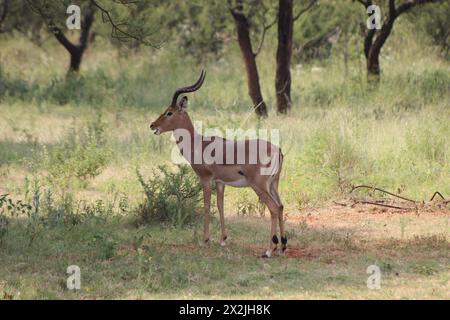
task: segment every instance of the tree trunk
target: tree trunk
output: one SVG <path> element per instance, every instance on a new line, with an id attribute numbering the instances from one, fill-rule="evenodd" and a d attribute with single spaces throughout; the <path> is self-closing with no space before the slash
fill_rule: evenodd
<path id="1" fill-rule="evenodd" d="M 393 26 L 396 16 L 390 16 L 381 29 L 379 34 L 373 42 L 373 35 L 370 41 L 366 40 L 367 46 L 367 51 L 366 55 L 367 63 L 367 74 L 370 81 L 374 80 L 378 82 L 381 74 L 379 61 L 379 57 L 381 49 L 389 36 L 392 30 Z"/>
<path id="2" fill-rule="evenodd" d="M 232 9 L 231 12 L 234 19 L 237 31 L 239 47 L 244 61 L 247 77 L 248 93 L 254 105 L 255 111 L 258 116 L 267 117 L 267 107 L 263 99 L 259 81 L 259 76 L 256 63 L 255 55 L 252 48 L 249 29 L 250 29 L 248 20 L 243 11 L 242 2 L 238 1 L 237 9 Z"/>
<path id="3" fill-rule="evenodd" d="M 79 71 L 82 60 L 83 55 L 86 49 L 87 49 L 90 30 L 94 19 L 94 9 L 91 7 L 84 9 L 85 13 L 81 22 L 81 32 L 78 44 L 74 44 L 70 42 L 61 30 L 55 25 L 51 22 L 50 28 L 56 38 L 66 49 L 70 55 L 70 63 L 68 73 L 77 72 Z"/>
<path id="4" fill-rule="evenodd" d="M 81 50 L 78 48 L 70 52 L 70 64 L 68 73 L 69 72 L 78 72 L 79 70 L 82 59 L 83 51 L 85 50 Z"/>
<path id="5" fill-rule="evenodd" d="M 276 77 L 275 82 L 277 105 L 277 113 L 286 113 L 291 107 L 291 79 L 290 68 L 292 53 L 293 23 L 293 0 L 279 0 L 278 23 L 278 45 L 276 57 Z"/>
<path id="6" fill-rule="evenodd" d="M 369 55 L 367 59 L 367 73 L 369 78 L 373 77 L 378 78 L 379 78 L 380 74 L 379 57 L 379 52 L 375 52 L 373 53 L 369 53 Z"/>

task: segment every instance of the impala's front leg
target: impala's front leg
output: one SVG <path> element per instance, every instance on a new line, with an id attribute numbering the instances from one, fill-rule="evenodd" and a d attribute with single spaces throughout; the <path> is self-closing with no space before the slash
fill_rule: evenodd
<path id="1" fill-rule="evenodd" d="M 201 182 L 203 190 L 204 202 L 204 225 L 203 240 L 205 244 L 209 242 L 210 236 L 209 228 L 210 220 L 210 212 L 211 196 L 211 192 L 212 188 L 210 179 L 206 180 L 202 180 Z"/>

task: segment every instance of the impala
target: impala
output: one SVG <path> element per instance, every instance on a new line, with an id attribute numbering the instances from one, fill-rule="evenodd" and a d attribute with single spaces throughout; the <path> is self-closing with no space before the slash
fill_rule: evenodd
<path id="1" fill-rule="evenodd" d="M 196 91 L 202 86 L 206 73 L 202 70 L 200 77 L 193 85 L 176 89 L 170 106 L 150 125 L 151 130 L 158 135 L 165 132 L 172 132 L 178 147 L 183 156 L 189 163 L 199 178 L 203 190 L 204 204 L 204 220 L 203 241 L 208 244 L 210 236 L 209 232 L 211 195 L 213 183 L 215 183 L 217 192 L 217 205 L 220 216 L 221 236 L 220 243 L 223 247 L 227 238 L 224 219 L 224 191 L 225 185 L 236 187 L 249 187 L 253 189 L 260 199 L 268 208 L 271 214 L 271 230 L 269 247 L 262 256 L 269 257 L 276 251 L 279 241 L 277 235 L 277 224 L 280 228 L 281 254 L 286 250 L 287 240 L 284 229 L 283 206 L 278 193 L 278 187 L 283 160 L 283 156 L 280 148 L 262 139 L 228 140 L 218 136 L 206 137 L 196 132 L 187 111 L 188 98 L 184 95 L 178 102 L 178 97 L 182 94 Z"/>

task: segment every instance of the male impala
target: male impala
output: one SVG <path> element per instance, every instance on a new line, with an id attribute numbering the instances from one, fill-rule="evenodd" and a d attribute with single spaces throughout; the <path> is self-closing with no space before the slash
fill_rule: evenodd
<path id="1" fill-rule="evenodd" d="M 215 182 L 217 191 L 217 204 L 220 215 L 221 235 L 220 245 L 224 246 L 227 236 L 224 223 L 224 189 L 225 185 L 237 187 L 251 187 L 259 197 L 262 202 L 269 208 L 271 215 L 271 235 L 269 248 L 262 257 L 270 257 L 272 253 L 276 251 L 278 242 L 277 231 L 277 222 L 280 226 L 281 252 L 285 251 L 287 244 L 287 239 L 284 231 L 283 206 L 278 193 L 278 186 L 282 165 L 283 157 L 280 148 L 262 139 L 248 140 L 227 140 L 218 136 L 206 137 L 201 135 L 195 131 L 193 124 L 187 112 L 187 104 L 188 100 L 185 95 L 177 102 L 178 95 L 185 93 L 194 92 L 202 86 L 205 78 L 204 70 L 195 84 L 176 90 L 170 105 L 149 127 L 158 135 L 162 133 L 172 131 L 182 155 L 186 158 L 199 178 L 203 189 L 204 203 L 204 230 L 203 239 L 206 244 L 209 240 L 210 206 L 212 183 Z"/>

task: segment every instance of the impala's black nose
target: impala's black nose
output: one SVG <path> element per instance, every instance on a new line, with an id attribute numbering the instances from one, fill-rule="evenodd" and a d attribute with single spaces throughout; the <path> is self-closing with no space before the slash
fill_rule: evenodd
<path id="1" fill-rule="evenodd" d="M 153 130 L 154 128 L 154 123 L 151 123 L 150 125 L 150 129 Z"/>

